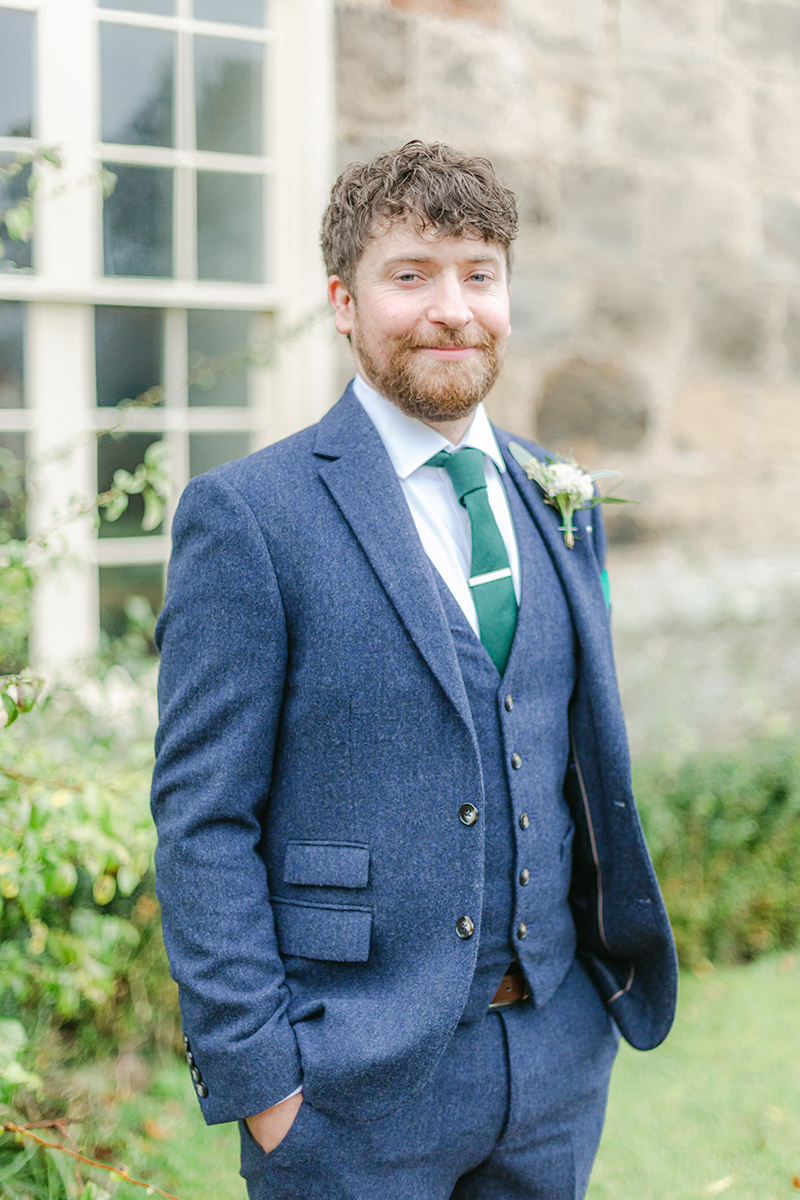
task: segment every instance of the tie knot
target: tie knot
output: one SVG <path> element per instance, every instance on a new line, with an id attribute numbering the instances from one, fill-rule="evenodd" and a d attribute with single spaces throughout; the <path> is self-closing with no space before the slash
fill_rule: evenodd
<path id="1" fill-rule="evenodd" d="M 463 505 L 468 494 L 486 486 L 484 466 L 484 452 L 472 447 L 465 447 L 453 453 L 441 451 L 428 460 L 424 465 L 445 468 L 453 484 L 459 502 Z"/>

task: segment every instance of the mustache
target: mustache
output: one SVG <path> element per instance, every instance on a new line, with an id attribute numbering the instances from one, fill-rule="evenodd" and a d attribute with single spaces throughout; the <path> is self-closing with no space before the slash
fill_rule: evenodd
<path id="1" fill-rule="evenodd" d="M 401 352 L 424 348 L 431 349 L 455 349 L 472 348 L 482 351 L 489 351 L 495 346 L 495 340 L 488 336 L 476 339 L 460 330 L 443 331 L 439 334 L 429 336 L 424 339 L 413 333 L 406 333 L 397 339 L 397 347 Z"/>

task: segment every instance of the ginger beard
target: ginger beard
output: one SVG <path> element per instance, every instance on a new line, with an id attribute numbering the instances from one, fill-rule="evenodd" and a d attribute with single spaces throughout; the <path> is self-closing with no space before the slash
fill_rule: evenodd
<path id="1" fill-rule="evenodd" d="M 408 415 L 427 422 L 448 421 L 466 416 L 484 399 L 496 380 L 502 364 L 502 355 L 499 339 L 486 333 L 478 340 L 459 330 L 444 331 L 424 338 L 410 332 L 397 337 L 379 362 L 371 352 L 362 337 L 356 309 L 352 334 L 354 347 L 369 381 L 377 391 Z M 421 347 L 441 349 L 475 347 L 476 353 L 461 361 L 448 362 L 430 358 L 419 352 Z"/>

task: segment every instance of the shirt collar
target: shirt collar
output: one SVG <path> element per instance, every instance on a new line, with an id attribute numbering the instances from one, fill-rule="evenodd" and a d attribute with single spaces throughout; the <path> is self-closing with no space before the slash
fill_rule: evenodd
<path id="1" fill-rule="evenodd" d="M 453 451 L 457 448 L 428 424 L 408 415 L 373 389 L 360 375 L 356 375 L 353 384 L 354 393 L 379 433 L 398 477 L 404 480 L 435 454 L 444 449 Z M 490 458 L 501 473 L 507 470 L 482 402 L 477 408 L 467 433 L 459 444 L 458 449 L 468 446 L 478 449 Z"/>

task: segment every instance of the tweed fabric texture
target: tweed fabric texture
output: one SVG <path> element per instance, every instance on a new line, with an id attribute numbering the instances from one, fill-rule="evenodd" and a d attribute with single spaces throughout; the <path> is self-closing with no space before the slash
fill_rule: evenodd
<path id="1" fill-rule="evenodd" d="M 485 840 L 457 819 L 461 803 L 484 804 L 477 736 L 440 594 L 394 471 L 373 424 L 349 390 L 318 426 L 191 481 L 177 508 L 165 606 L 158 624 L 160 715 L 152 803 L 158 830 L 157 883 L 171 968 L 178 983 L 184 1029 L 208 1093 L 200 1102 L 208 1122 L 233 1120 L 265 1109 L 301 1084 L 313 1106 L 329 1115 L 377 1119 L 407 1102 L 430 1078 L 461 1017 L 471 986 L 480 941 L 459 939 L 454 928 L 460 915 L 482 909 Z M 557 521 L 507 450 L 508 436 L 497 430 L 498 444 L 560 576 L 580 647 L 570 718 L 572 750 L 565 791 L 575 825 L 571 901 L 580 952 L 625 1036 L 641 1049 L 657 1044 L 668 1032 L 674 1011 L 676 968 L 671 934 L 636 816 L 600 572 L 603 565 L 603 530 L 596 513 L 579 513 L 576 550 L 565 550 Z M 297 883 L 285 878 L 289 843 L 315 843 L 332 864 L 327 882 Z M 339 843 L 368 848 L 367 886 L 343 885 Z M 515 731 L 518 753 L 530 753 L 533 729 L 522 720 Z M 289 944 L 276 913 L 292 906 Z M 324 959 L 319 957 L 319 922 L 329 923 Z"/>
<path id="2" fill-rule="evenodd" d="M 609 1080 L 619 1037 L 591 981 L 577 962 L 564 981 L 543 1011 L 525 1002 L 486 1015 L 480 1023 L 459 1026 L 422 1092 L 391 1115 L 375 1121 L 357 1122 L 325 1115 L 304 1102 L 285 1140 L 267 1156 L 241 1122 L 242 1166 L 250 1200 L 386 1200 L 580 1200 L 584 1196 L 602 1128 Z"/>

